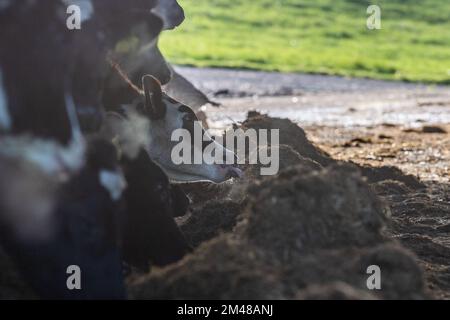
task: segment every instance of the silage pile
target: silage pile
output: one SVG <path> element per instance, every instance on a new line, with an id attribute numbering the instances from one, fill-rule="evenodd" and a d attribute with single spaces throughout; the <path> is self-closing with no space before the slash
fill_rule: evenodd
<path id="1" fill-rule="evenodd" d="M 221 185 L 200 184 L 187 186 L 186 190 L 193 200 L 192 213 L 180 222 L 180 227 L 196 250 L 178 263 L 162 269 L 153 269 L 150 273 L 131 280 L 128 287 L 131 298 L 142 299 L 371 299 L 414 299 L 427 298 L 422 272 L 414 256 L 389 236 L 385 228 L 390 222 L 390 209 L 375 193 L 370 183 L 378 183 L 385 180 L 400 181 L 411 188 L 421 188 L 421 183 L 411 176 L 405 176 L 392 168 L 361 168 L 353 164 L 336 162 L 308 141 L 303 130 L 288 120 L 270 118 L 256 113 L 251 113 L 248 120 L 242 124 L 242 128 L 269 129 L 280 128 L 280 171 L 278 175 L 269 177 L 258 176 L 258 166 L 245 166 L 246 179 Z M 381 290 L 369 290 L 367 286 L 367 269 L 372 264 L 381 268 Z"/>

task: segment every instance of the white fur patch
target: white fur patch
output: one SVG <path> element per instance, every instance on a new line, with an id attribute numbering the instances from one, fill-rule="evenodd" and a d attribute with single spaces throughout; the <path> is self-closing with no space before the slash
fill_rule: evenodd
<path id="1" fill-rule="evenodd" d="M 72 140 L 68 146 L 64 147 L 53 141 L 33 138 L 26 136 L 18 136 L 12 137 L 5 137 L 0 140 L 0 154 L 9 157 L 23 159 L 31 163 L 47 174 L 50 175 L 65 178 L 71 173 L 79 170 L 84 165 L 85 145 L 84 140 L 80 141 L 76 139 Z"/>
<path id="2" fill-rule="evenodd" d="M 8 98 L 4 89 L 3 81 L 3 77 L 1 69 L 0 70 L 0 129 L 6 130 L 10 130 L 12 123 L 9 112 L 8 105 Z"/>
<path id="3" fill-rule="evenodd" d="M 122 173 L 120 172 L 105 170 L 101 170 L 99 174 L 99 180 L 102 186 L 109 191 L 111 199 L 115 201 L 119 200 L 121 196 L 127 185 L 124 177 Z"/>

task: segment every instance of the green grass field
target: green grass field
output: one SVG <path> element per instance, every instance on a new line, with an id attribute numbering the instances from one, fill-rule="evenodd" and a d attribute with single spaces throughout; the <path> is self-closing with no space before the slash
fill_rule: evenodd
<path id="1" fill-rule="evenodd" d="M 171 63 L 187 65 L 223 67 L 333 74 L 339 75 L 450 84 L 450 2 L 446 0 L 388 0 L 378 1 L 356 0 L 180 0 L 187 17 L 183 25 L 174 31 L 164 33 L 160 42 L 163 52 Z M 381 6 L 382 30 L 368 30 L 366 26 L 367 15 L 366 10 L 371 3 Z"/>

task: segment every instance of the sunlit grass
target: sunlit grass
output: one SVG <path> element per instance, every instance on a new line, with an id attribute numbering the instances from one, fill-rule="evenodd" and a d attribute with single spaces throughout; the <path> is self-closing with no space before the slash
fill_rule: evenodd
<path id="1" fill-rule="evenodd" d="M 166 32 L 161 38 L 161 49 L 172 63 L 188 65 L 242 68 L 296 72 L 306 72 L 413 81 L 450 83 L 450 3 L 446 0 L 389 0 L 377 1 L 353 0 L 179 0 L 186 12 L 187 19 L 181 27 L 174 31 Z M 382 10 L 382 30 L 368 30 L 366 26 L 366 10 L 369 4 L 378 4 Z"/>

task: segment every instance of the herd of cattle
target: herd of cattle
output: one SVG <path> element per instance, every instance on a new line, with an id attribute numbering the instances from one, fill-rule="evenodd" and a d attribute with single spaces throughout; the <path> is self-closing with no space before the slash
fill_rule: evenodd
<path id="1" fill-rule="evenodd" d="M 189 200 L 178 185 L 171 182 L 206 180 L 221 182 L 241 174 L 233 165 L 173 165 L 170 158 L 172 143 L 170 137 L 172 131 L 178 128 L 192 129 L 197 115 L 185 104 L 192 103 L 194 108 L 209 101 L 167 64 L 157 45 L 158 37 L 162 30 L 176 28 L 184 19 L 183 10 L 175 0 L 0 0 L 0 245 L 14 261 L 21 273 L 39 297 L 71 299 L 126 298 L 124 277 L 131 268 L 148 270 L 149 265 L 166 265 L 183 257 L 190 249 L 173 218 L 184 215 L 189 205 Z M 83 18 L 81 30 L 70 30 L 66 27 L 67 5 L 78 4 L 82 8 L 89 8 L 89 14 Z M 77 266 L 81 271 L 81 290 L 69 290 L 67 283 L 69 266 Z M 178 99 L 170 98 L 161 86 Z M 225 156 L 229 151 L 222 147 Z M 216 143 L 213 139 L 205 144 Z"/>

